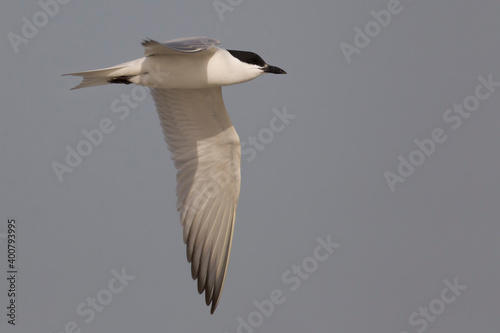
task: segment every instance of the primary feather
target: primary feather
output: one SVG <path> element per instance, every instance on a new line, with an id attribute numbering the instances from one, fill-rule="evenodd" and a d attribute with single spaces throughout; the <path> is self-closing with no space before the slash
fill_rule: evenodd
<path id="1" fill-rule="evenodd" d="M 191 265 L 193 279 L 198 279 L 198 292 L 206 292 L 206 304 L 211 306 L 211 313 L 215 311 L 221 294 L 228 264 L 236 211 L 240 189 L 240 165 L 241 155 L 239 138 L 226 111 L 222 98 L 221 87 L 201 89 L 150 89 L 156 105 L 166 141 L 177 169 L 177 195 L 184 240 L 187 246 L 187 257 Z"/>

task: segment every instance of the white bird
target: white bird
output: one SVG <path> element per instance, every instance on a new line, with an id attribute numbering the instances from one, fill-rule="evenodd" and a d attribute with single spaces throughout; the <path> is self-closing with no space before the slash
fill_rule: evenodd
<path id="1" fill-rule="evenodd" d="M 224 106 L 221 87 L 249 81 L 265 73 L 286 74 L 282 69 L 266 64 L 260 56 L 252 52 L 223 49 L 215 46 L 221 43 L 214 39 L 194 37 L 177 39 L 162 43 L 145 39 L 142 44 L 145 48 L 144 57 L 108 68 L 68 74 L 83 77 L 83 81 L 73 89 L 109 84 L 135 84 L 149 87 L 157 109 L 165 138 L 177 171 L 177 207 L 180 212 L 180 220 L 183 227 L 183 237 L 187 247 L 187 259 L 191 264 L 192 278 L 198 280 L 198 293 L 205 293 L 205 300 L 213 315 L 221 296 L 229 259 L 236 211 L 240 192 L 240 164 L 241 156 L 240 141 Z"/>

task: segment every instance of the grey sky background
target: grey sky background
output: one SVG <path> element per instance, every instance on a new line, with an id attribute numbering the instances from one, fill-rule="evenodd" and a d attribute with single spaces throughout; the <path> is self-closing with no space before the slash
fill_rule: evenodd
<path id="1" fill-rule="evenodd" d="M 492 332 L 499 329 L 500 179 L 498 175 L 500 132 L 500 87 L 478 89 L 484 98 L 469 117 L 447 123 L 443 118 L 448 109 L 474 95 L 482 77 L 500 83 L 500 2 L 492 0 L 466 1 L 401 1 L 398 14 L 348 62 L 340 46 L 342 42 L 355 46 L 355 29 L 375 20 L 369 11 L 387 9 L 388 0 L 338 1 L 236 1 L 220 18 L 211 1 L 72 1 L 59 7 L 59 11 L 15 52 L 8 37 L 9 32 L 22 36 L 23 16 L 33 23 L 33 15 L 42 10 L 36 1 L 5 2 L 0 13 L 1 40 L 0 123 L 0 234 L 6 234 L 8 217 L 17 219 L 18 290 L 16 327 L 7 323 L 7 242 L 0 237 L 0 332 L 86 332 L 238 332 L 239 317 L 246 321 L 256 308 L 252 302 L 267 299 L 278 288 L 287 299 L 251 330 L 258 332 L 455 332 Z M 269 63 L 287 70 L 286 76 L 267 75 L 250 82 L 222 89 L 226 106 L 242 142 L 269 127 L 274 108 L 296 115 L 250 162 L 242 156 L 242 185 L 229 268 L 219 307 L 212 317 L 191 278 L 175 201 L 175 172 L 150 95 L 138 103 L 123 120 L 111 108 L 113 101 L 132 91 L 132 86 L 117 85 L 69 91 L 79 80 L 60 74 L 107 67 L 143 56 L 142 38 L 165 40 L 190 36 L 205 36 L 219 39 L 223 48 L 255 51 Z M 65 163 L 67 144 L 74 149 L 85 137 L 81 130 L 94 130 L 105 117 L 116 127 L 60 183 L 51 166 L 54 161 Z M 418 147 L 413 140 L 425 140 L 439 127 L 446 138 L 404 182 L 397 182 L 392 192 L 383 173 L 398 174 L 399 154 L 406 160 Z M 341 245 L 293 291 L 282 275 L 314 254 L 318 237 Z M 134 278 L 93 318 L 77 314 L 78 305 L 99 294 L 122 268 Z M 467 287 L 454 294 L 444 281 Z M 430 306 L 437 315 L 419 313 Z"/>

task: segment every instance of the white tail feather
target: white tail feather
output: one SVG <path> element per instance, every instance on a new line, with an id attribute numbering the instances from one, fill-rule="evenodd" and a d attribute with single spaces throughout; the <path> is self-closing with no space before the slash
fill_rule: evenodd
<path id="1" fill-rule="evenodd" d="M 63 76 L 71 75 L 72 76 L 79 76 L 83 77 L 83 81 L 78 85 L 70 89 L 71 90 L 95 86 L 110 84 L 109 80 L 118 75 L 112 75 L 118 70 L 124 68 L 124 66 L 118 66 L 114 67 L 89 71 L 85 72 L 80 72 L 65 74 Z"/>
<path id="2" fill-rule="evenodd" d="M 78 85 L 70 89 L 71 90 L 95 86 L 110 84 L 109 80 L 122 76 L 127 76 L 131 77 L 139 74 L 141 70 L 141 65 L 144 58 L 140 58 L 129 62 L 124 63 L 111 67 L 100 69 L 88 71 L 63 74 L 63 76 L 71 75 L 72 76 L 79 76 L 83 77 L 83 81 Z"/>

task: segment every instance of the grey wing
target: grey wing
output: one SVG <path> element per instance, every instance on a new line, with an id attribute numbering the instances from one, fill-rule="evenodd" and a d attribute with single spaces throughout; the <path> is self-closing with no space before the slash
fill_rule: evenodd
<path id="1" fill-rule="evenodd" d="M 145 48 L 145 56 L 158 55 L 186 54 L 214 50 L 216 45 L 220 44 L 220 41 L 213 39 L 202 37 L 190 37 L 188 38 L 181 38 L 172 40 L 162 43 L 150 39 L 142 41 L 142 44 Z"/>
<path id="2" fill-rule="evenodd" d="M 172 90 L 153 88 L 151 92 L 156 105 L 165 137 L 177 170 L 177 194 L 184 241 L 187 245 L 187 259 L 191 264 L 192 278 L 198 280 L 198 293 L 205 293 L 206 304 L 211 306 L 211 314 L 215 311 L 222 291 L 229 259 L 235 217 L 240 189 L 240 165 L 241 155 L 239 138 L 229 118 L 222 99 L 221 87 L 202 89 L 178 89 Z"/>

